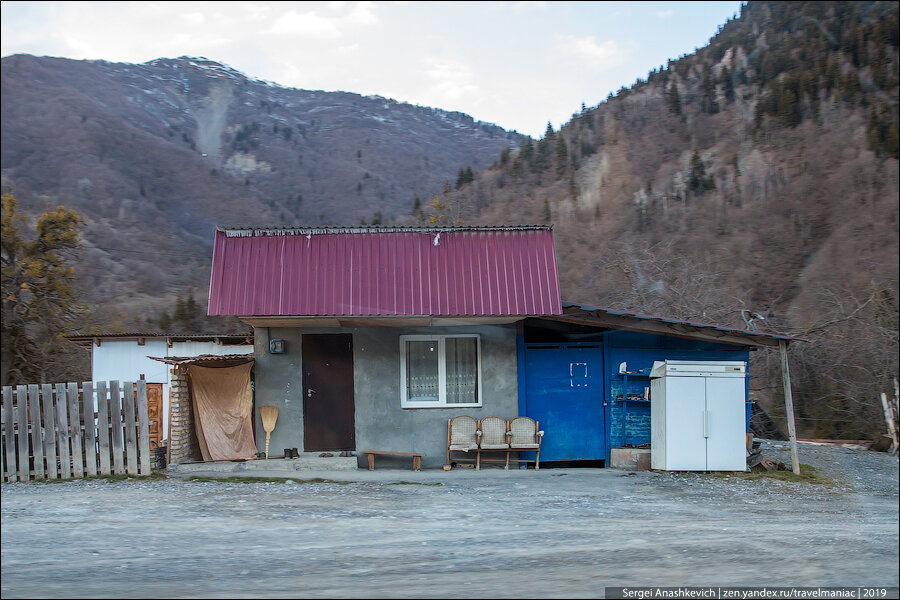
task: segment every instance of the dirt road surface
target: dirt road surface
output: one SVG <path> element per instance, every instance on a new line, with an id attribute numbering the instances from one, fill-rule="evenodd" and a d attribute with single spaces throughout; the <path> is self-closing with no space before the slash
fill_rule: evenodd
<path id="1" fill-rule="evenodd" d="M 598 469 L 489 470 L 351 472 L 335 483 L 235 483 L 158 480 L 108 482 L 99 480 L 46 484 L 2 484 L 2 597 L 559 597 L 603 597 L 605 586 L 898 585 L 898 461 L 880 453 L 810 446 L 800 459 L 829 474 L 833 485 L 744 480 L 710 474 L 633 473 Z"/>

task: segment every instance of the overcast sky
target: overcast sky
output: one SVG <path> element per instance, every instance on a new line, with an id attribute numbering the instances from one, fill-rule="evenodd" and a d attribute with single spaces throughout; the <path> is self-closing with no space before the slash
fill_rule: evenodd
<path id="1" fill-rule="evenodd" d="M 703 46 L 722 24 L 740 10 L 740 1 L 694 2 L 134 2 L 3 2 L 0 53 L 4 57 L 15 53 L 139 63 L 161 57 L 202 56 L 224 63 L 246 74 L 290 87 L 374 94 L 416 104 L 464 112 L 475 118 L 539 137 L 549 121 L 557 128 L 584 104 L 591 106 L 670 59 Z"/>

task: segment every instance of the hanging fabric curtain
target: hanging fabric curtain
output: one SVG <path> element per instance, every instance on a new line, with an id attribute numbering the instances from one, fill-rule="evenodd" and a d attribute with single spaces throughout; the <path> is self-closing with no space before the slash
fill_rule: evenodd
<path id="1" fill-rule="evenodd" d="M 478 378 L 477 363 L 477 339 L 470 337 L 461 337 L 459 338 L 447 338 L 445 342 L 446 368 L 446 386 L 447 403 L 477 403 Z"/>
<path id="2" fill-rule="evenodd" d="M 252 394 L 249 374 L 254 363 L 250 362 L 238 366 L 219 368 L 204 367 L 193 365 L 188 366 L 193 402 L 195 426 L 202 456 L 204 461 L 217 461 L 256 458 L 256 449 L 252 424 Z"/>

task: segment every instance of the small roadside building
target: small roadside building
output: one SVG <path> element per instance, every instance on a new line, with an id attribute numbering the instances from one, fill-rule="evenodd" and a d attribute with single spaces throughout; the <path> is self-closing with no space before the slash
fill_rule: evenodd
<path id="1" fill-rule="evenodd" d="M 612 448 L 650 443 L 650 407 L 645 390 L 654 360 L 722 360 L 746 362 L 755 347 L 786 343 L 790 338 L 561 302 L 552 228 L 546 226 L 473 227 L 216 228 L 209 297 L 209 315 L 234 315 L 254 327 L 254 405 L 279 408 L 278 424 L 270 435 L 273 448 L 296 448 L 308 452 L 370 449 L 426 453 L 425 467 L 444 463 L 448 419 L 459 415 L 512 417 L 522 415 L 538 420 L 544 432 L 541 461 L 593 461 L 606 465 Z M 257 448 L 265 437 L 259 419 L 255 420 Z"/>
<path id="2" fill-rule="evenodd" d="M 170 387 L 172 382 L 171 369 L 165 364 L 151 357 L 192 357 L 206 355 L 252 355 L 254 349 L 252 335 L 237 335 L 132 333 L 106 333 L 68 336 L 69 340 L 91 351 L 91 381 L 106 381 L 110 380 L 131 381 L 143 380 L 147 382 L 148 410 L 150 421 L 150 439 L 158 444 L 168 437 Z"/>

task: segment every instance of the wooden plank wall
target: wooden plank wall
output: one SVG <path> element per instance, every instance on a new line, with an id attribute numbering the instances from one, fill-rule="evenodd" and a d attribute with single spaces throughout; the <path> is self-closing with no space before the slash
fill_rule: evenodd
<path id="1" fill-rule="evenodd" d="M 153 462 L 150 448 L 146 382 L 99 381 L 95 382 L 32 385 L 6 386 L 2 387 L 2 411 L 0 415 L 0 479 L 11 482 L 39 479 L 68 479 L 113 474 L 150 475 Z"/>

